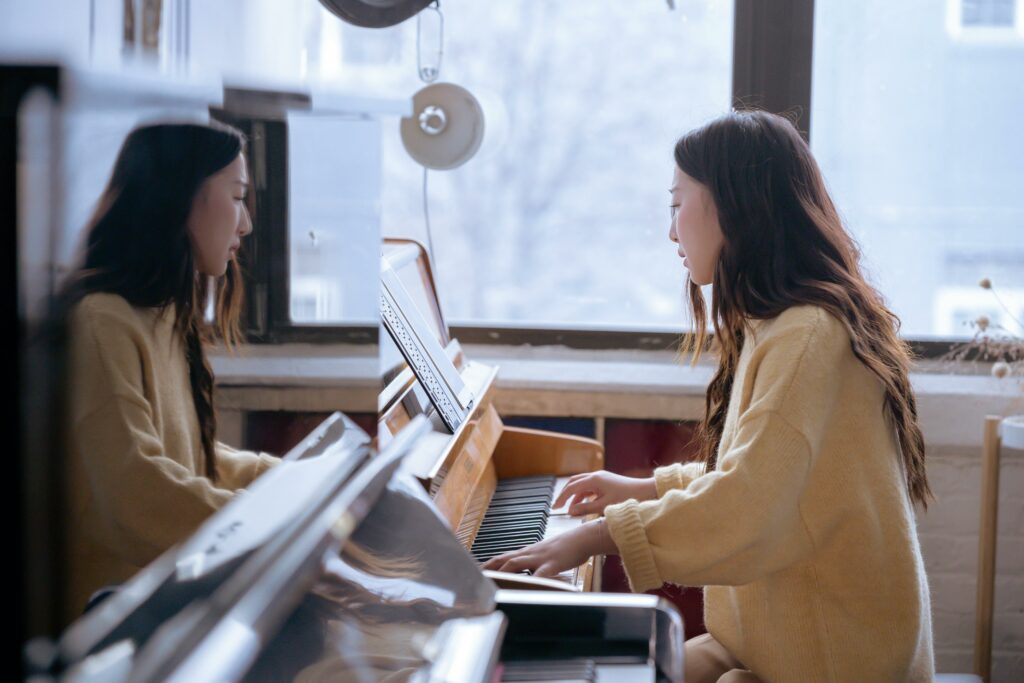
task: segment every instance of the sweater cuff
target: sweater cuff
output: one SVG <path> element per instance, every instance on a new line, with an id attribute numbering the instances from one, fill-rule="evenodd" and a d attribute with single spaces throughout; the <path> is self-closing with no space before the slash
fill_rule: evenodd
<path id="1" fill-rule="evenodd" d="M 639 592 L 661 587 L 663 581 L 659 575 L 638 509 L 639 503 L 634 500 L 628 500 L 623 503 L 606 507 L 604 512 L 608 530 L 619 551 L 632 591 Z"/>
<path id="2" fill-rule="evenodd" d="M 677 463 L 654 469 L 654 475 L 658 497 L 662 498 L 669 490 L 685 488 L 685 483 L 682 474 L 682 465 Z"/>
<path id="3" fill-rule="evenodd" d="M 281 462 L 279 457 L 263 452 L 258 452 L 258 461 L 256 465 L 253 481 L 267 470 Z"/>

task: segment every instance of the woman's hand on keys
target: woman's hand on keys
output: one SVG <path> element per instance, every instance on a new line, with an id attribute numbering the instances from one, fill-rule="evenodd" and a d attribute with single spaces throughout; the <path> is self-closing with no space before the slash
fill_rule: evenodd
<path id="1" fill-rule="evenodd" d="M 602 513 L 606 506 L 632 499 L 643 501 L 657 498 L 657 490 L 654 477 L 634 478 L 601 471 L 579 474 L 571 477 L 552 506 L 553 510 L 560 508 L 571 499 L 567 514 L 573 516 L 580 516 L 596 513 Z"/>
<path id="2" fill-rule="evenodd" d="M 581 565 L 594 555 L 616 554 L 618 551 L 608 531 L 605 520 L 599 519 L 582 525 L 570 531 L 539 542 L 521 549 L 494 557 L 483 565 L 483 569 L 515 573 L 528 569 L 534 576 L 550 578 Z"/>

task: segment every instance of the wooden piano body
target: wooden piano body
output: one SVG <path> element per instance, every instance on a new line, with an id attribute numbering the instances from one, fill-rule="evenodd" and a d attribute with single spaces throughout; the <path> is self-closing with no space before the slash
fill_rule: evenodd
<path id="1" fill-rule="evenodd" d="M 422 246 L 408 240 L 385 240 L 385 258 L 390 258 L 406 272 L 403 282 L 407 289 L 419 289 L 411 293 L 475 400 L 468 417 L 452 434 L 434 414 L 432 433 L 420 440 L 406 463 L 424 485 L 464 546 L 469 550 L 478 539 L 478 531 L 499 482 L 513 478 L 546 475 L 556 477 L 554 498 L 571 475 L 602 469 L 604 457 L 602 444 L 592 439 L 532 429 L 506 426 L 495 407 L 497 367 L 467 359 L 457 341 L 448 337 L 429 264 Z M 399 433 L 416 414 L 431 413 L 429 402 L 411 369 L 404 365 L 387 384 L 379 400 L 378 438 L 383 446 L 391 436 Z M 560 577 L 567 588 L 584 591 L 600 590 L 601 557 L 595 557 L 579 568 Z M 559 512 L 549 515 L 544 537 L 549 538 L 586 522 Z M 506 575 L 495 576 L 504 587 L 535 588 L 553 583 Z"/>

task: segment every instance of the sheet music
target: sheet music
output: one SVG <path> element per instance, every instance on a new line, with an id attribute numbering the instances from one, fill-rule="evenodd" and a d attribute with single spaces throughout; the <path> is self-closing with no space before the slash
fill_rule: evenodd
<path id="1" fill-rule="evenodd" d="M 433 405 L 449 430 L 454 432 L 465 418 L 474 401 L 472 392 L 463 381 L 455 367 L 432 332 L 393 269 L 386 261 L 382 261 L 381 276 L 382 289 L 380 303 L 381 319 L 419 381 L 427 392 Z"/>

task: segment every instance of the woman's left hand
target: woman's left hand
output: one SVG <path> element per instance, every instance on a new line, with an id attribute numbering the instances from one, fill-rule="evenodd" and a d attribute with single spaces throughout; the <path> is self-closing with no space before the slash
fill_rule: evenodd
<path id="1" fill-rule="evenodd" d="M 533 575 L 541 577 L 553 577 L 564 571 L 580 566 L 591 556 L 602 554 L 617 554 L 617 549 L 608 531 L 604 519 L 599 519 L 582 525 L 573 530 L 520 549 L 494 557 L 483 565 L 483 569 L 515 573 L 524 570 L 530 570 Z"/>

